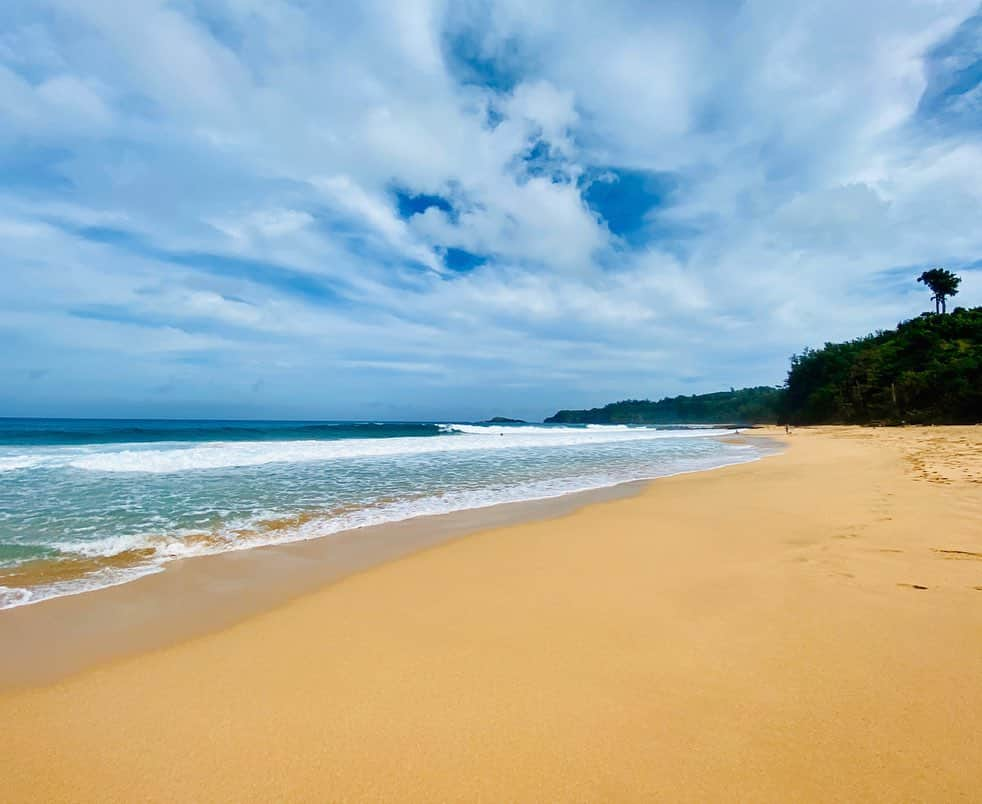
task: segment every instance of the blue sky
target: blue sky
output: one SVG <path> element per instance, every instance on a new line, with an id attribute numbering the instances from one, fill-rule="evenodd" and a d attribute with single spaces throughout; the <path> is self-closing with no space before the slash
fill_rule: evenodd
<path id="1" fill-rule="evenodd" d="M 869 2 L 444 2 L 436 0 L 323 3 L 275 0 L 85 0 L 7 0 L 0 10 L 0 415 L 468 419 L 507 414 L 536 419 L 559 408 L 783 381 L 789 356 L 804 347 L 884 328 L 931 307 L 914 277 L 926 266 L 945 265 L 963 274 L 960 305 L 982 304 L 982 22 L 978 3 L 953 0 Z"/>

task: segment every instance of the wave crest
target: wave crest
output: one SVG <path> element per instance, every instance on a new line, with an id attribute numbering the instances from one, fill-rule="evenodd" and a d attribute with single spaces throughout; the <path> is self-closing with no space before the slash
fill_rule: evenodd
<path id="1" fill-rule="evenodd" d="M 319 441 L 232 443 L 218 442 L 189 447 L 176 445 L 165 448 L 107 450 L 68 458 L 66 464 L 74 468 L 91 471 L 163 473 L 262 465 L 273 463 L 300 463 L 348 459 L 523 448 L 535 449 L 622 442 L 717 436 L 733 432 L 720 430 L 672 431 L 638 428 L 575 429 L 486 427 L 477 425 L 451 425 L 467 437 L 359 439 Z"/>

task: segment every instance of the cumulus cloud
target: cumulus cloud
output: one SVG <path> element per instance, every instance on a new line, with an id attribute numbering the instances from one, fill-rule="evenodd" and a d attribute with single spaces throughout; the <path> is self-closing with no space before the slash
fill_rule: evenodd
<path id="1" fill-rule="evenodd" d="M 926 309 L 913 279 L 925 265 L 945 264 L 965 276 L 960 303 L 980 303 L 982 184 L 980 13 L 975 0 L 850 3 L 575 3 L 486 0 L 317 5 L 275 0 L 135 0 L 120 14 L 118 2 L 12 2 L 0 9 L 0 172 L 0 336 L 5 338 L 0 414 L 483 417 L 506 412 L 534 418 L 559 407 L 782 380 L 788 355 L 808 345 L 864 333 Z"/>

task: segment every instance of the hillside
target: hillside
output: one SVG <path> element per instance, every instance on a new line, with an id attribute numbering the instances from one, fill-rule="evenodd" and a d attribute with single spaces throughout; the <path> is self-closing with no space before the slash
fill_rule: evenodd
<path id="1" fill-rule="evenodd" d="M 783 391 L 778 388 L 761 386 L 750 388 L 698 395 L 664 398 L 658 401 L 640 400 L 627 400 L 588 410 L 561 410 L 547 419 L 545 423 L 649 424 L 731 423 L 735 424 L 772 423 L 778 420 Z"/>
<path id="2" fill-rule="evenodd" d="M 765 386 L 715 393 L 650 400 L 627 400 L 588 410 L 561 410 L 544 421 L 548 423 L 651 424 L 729 423 L 738 424 L 789 422 L 802 425 L 829 423 L 874 424 L 982 424 L 982 307 L 969 309 L 957 308 L 950 314 L 925 314 L 891 329 L 843 343 L 829 343 L 793 356 L 784 389 Z"/>
<path id="3" fill-rule="evenodd" d="M 875 424 L 917 423 L 934 424 L 982 423 L 982 306 L 971 309 L 958 308 L 948 315 L 927 314 L 899 324 L 897 328 L 843 343 L 828 343 L 820 349 L 811 349 L 793 357 L 787 381 L 787 411 L 792 424 L 840 423 Z"/>

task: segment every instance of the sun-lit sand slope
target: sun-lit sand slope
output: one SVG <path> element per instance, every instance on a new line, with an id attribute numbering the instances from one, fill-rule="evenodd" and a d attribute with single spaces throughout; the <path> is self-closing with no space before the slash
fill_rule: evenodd
<path id="1" fill-rule="evenodd" d="M 489 531 L 357 575 L 226 631 L 97 669 L 49 687 L 9 692 L 0 697 L 0 796 L 3 800 L 596 800 L 980 800 L 982 786 L 982 428 L 868 430 L 828 428 L 796 432 L 786 454 L 748 465 L 656 481 L 639 497 L 591 506 L 564 518 Z"/>

